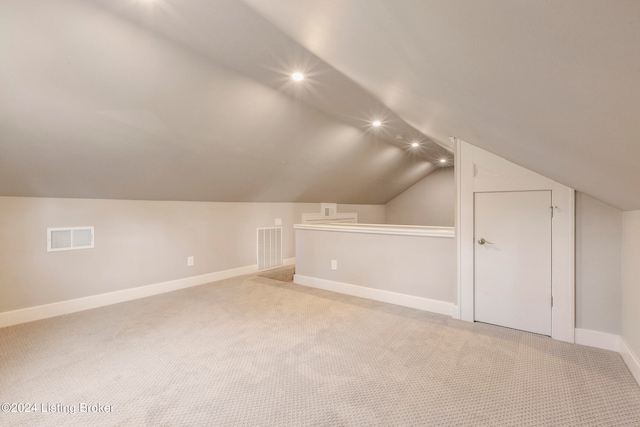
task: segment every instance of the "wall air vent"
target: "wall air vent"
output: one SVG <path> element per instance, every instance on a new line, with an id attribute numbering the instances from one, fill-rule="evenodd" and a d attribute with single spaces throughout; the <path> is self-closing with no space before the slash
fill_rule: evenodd
<path id="1" fill-rule="evenodd" d="M 94 227 L 58 227 L 56 228 L 47 228 L 47 252 L 70 250 L 94 248 Z"/>
<path id="2" fill-rule="evenodd" d="M 257 262 L 259 271 L 282 266 L 283 265 L 282 252 L 282 227 L 274 227 L 270 228 L 257 228 Z"/>

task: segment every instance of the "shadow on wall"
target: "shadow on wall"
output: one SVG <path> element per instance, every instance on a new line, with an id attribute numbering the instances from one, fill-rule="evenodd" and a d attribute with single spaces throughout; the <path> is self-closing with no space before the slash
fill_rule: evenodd
<path id="1" fill-rule="evenodd" d="M 453 227 L 455 223 L 455 199 L 456 193 L 454 167 L 439 168 L 397 196 L 386 204 L 386 223 L 391 224 Z"/>

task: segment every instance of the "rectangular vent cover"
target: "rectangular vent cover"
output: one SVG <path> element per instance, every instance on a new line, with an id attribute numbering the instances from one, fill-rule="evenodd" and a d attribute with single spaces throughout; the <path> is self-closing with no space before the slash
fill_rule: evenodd
<path id="1" fill-rule="evenodd" d="M 94 227 L 59 227 L 57 228 L 47 228 L 47 252 L 58 251 L 94 248 Z"/>
<path id="2" fill-rule="evenodd" d="M 282 266 L 282 227 L 274 227 L 270 228 L 257 228 L 257 262 L 259 271 Z"/>

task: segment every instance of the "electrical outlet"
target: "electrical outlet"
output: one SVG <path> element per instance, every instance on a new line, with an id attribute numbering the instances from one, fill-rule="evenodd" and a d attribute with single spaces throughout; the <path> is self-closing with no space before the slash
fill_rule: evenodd
<path id="1" fill-rule="evenodd" d="M 187 266 L 194 266 L 194 256 L 190 256 L 188 257 L 187 258 Z"/>
<path id="2" fill-rule="evenodd" d="M 331 260 L 331 268 L 332 270 L 336 270 L 338 269 L 337 260 Z"/>
<path id="3" fill-rule="evenodd" d="M 275 218 L 275 225 L 280 226 L 278 225 L 282 225 L 282 219 L 280 218 Z"/>

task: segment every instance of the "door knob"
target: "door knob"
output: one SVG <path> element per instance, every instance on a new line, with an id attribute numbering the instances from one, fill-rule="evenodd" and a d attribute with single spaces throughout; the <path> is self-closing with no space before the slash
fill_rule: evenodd
<path id="1" fill-rule="evenodd" d="M 487 239 L 481 238 L 477 240 L 478 244 L 483 245 L 486 243 L 489 244 L 493 244 L 492 242 L 485 240 Z"/>

